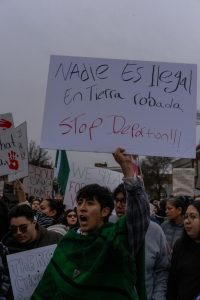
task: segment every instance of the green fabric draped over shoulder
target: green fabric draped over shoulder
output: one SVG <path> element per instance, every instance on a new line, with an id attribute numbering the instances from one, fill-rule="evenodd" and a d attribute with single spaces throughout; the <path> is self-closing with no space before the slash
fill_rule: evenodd
<path id="1" fill-rule="evenodd" d="M 31 300 L 47 299 L 61 300 L 59 299 L 78 300 L 122 300 L 129 299 L 131 300 L 146 299 L 144 283 L 144 254 L 142 248 L 136 259 L 136 263 L 133 255 L 129 251 L 125 218 L 123 217 L 115 224 L 107 224 L 100 229 L 96 234 L 82 235 L 73 230 L 69 231 L 60 242 L 56 249 L 52 259 L 46 269 L 42 279 L 36 289 Z M 136 265 L 143 269 L 138 272 L 136 272 Z M 136 295 L 137 284 L 139 297 Z"/>

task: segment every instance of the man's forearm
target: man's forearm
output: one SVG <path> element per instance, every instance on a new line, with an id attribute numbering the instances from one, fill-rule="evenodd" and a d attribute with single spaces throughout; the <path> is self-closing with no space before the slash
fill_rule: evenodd
<path id="1" fill-rule="evenodd" d="M 128 231 L 128 238 L 130 247 L 134 254 L 136 254 L 142 245 L 144 241 L 146 232 L 149 224 L 150 219 L 150 215 L 149 202 L 147 195 L 144 189 L 142 181 L 136 176 L 131 178 L 125 178 L 123 179 L 125 187 L 127 194 L 127 204 L 126 219 Z"/>

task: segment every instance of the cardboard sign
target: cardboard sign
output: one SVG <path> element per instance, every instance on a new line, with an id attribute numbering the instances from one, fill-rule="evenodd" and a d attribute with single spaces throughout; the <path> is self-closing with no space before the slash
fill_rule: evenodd
<path id="1" fill-rule="evenodd" d="M 51 56 L 42 131 L 41 144 L 43 148 L 112 153 L 119 146 L 125 148 L 127 153 L 145 155 L 180 157 L 195 157 L 196 137 L 196 65 L 186 64 L 122 60 L 63 56 Z"/>
<path id="2" fill-rule="evenodd" d="M 86 161 L 77 159 L 73 161 L 70 159 L 70 155 L 68 155 L 69 162 L 70 166 L 70 170 L 64 199 L 64 203 L 66 204 L 67 209 L 76 207 L 76 194 L 80 188 L 88 184 L 93 184 L 93 183 L 109 187 L 111 191 L 119 185 L 122 181 L 123 174 L 119 172 L 112 171 L 108 169 L 89 166 Z"/>
<path id="3" fill-rule="evenodd" d="M 25 178 L 24 177 L 23 183 L 25 191 L 29 196 L 33 196 L 43 198 L 52 198 L 52 189 L 53 183 L 54 173 L 53 169 L 39 167 L 32 165 L 29 164 L 29 176 Z"/>
<path id="4" fill-rule="evenodd" d="M 193 197 L 194 195 L 194 182 L 195 170 L 192 168 L 174 168 L 173 171 L 173 195 L 176 196 L 189 196 Z"/>
<path id="5" fill-rule="evenodd" d="M 21 158 L 20 153 L 19 153 L 16 141 L 15 130 L 12 114 L 10 113 L 6 113 L 8 114 L 1 114 L 0 117 L 0 176 L 2 175 L 6 175 L 20 171 L 22 167 Z"/>
<path id="6" fill-rule="evenodd" d="M 49 246 L 43 247 L 21 252 L 15 254 L 7 255 L 7 259 L 10 276 L 12 288 L 13 292 L 14 300 L 29 300 L 42 277 L 45 270 L 49 262 L 53 255 L 55 249 L 57 245 L 51 245 Z"/>
<path id="7" fill-rule="evenodd" d="M 28 176 L 28 148 L 27 129 L 27 124 L 28 123 L 24 122 L 23 123 L 16 127 L 16 142 L 18 147 L 22 162 L 22 170 L 18 172 L 11 174 L 8 177 L 8 181 L 13 181 L 17 179 L 23 178 L 27 176 Z"/>

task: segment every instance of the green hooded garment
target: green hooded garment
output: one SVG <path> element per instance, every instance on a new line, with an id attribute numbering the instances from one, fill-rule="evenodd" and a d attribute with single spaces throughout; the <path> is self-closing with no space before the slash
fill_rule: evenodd
<path id="1" fill-rule="evenodd" d="M 34 300 L 59 300 L 63 299 L 68 300 L 146 300 L 144 269 L 144 247 L 142 247 L 136 257 L 130 253 L 128 242 L 125 217 L 121 217 L 116 224 L 107 223 L 95 234 L 82 235 L 73 230 L 69 231 L 59 243 L 47 268 L 31 299 Z"/>

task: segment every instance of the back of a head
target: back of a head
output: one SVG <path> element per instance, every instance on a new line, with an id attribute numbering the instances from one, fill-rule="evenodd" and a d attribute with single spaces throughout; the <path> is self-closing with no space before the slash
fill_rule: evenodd
<path id="1" fill-rule="evenodd" d="M 92 199 L 93 201 L 94 197 L 100 204 L 102 209 L 103 208 L 106 207 L 110 208 L 110 212 L 108 218 L 112 212 L 112 211 L 114 208 L 114 204 L 112 192 L 106 187 L 101 186 L 97 184 L 91 184 L 85 186 L 78 191 L 76 199 L 85 198 Z"/>
<path id="2" fill-rule="evenodd" d="M 23 205 L 18 205 L 12 208 L 10 211 L 8 217 L 9 215 L 9 220 L 13 219 L 11 218 L 26 217 L 28 220 L 33 221 L 34 219 L 34 213 L 31 208 L 31 207 L 25 204 Z"/>

